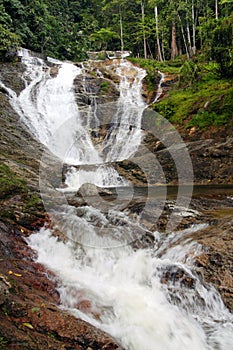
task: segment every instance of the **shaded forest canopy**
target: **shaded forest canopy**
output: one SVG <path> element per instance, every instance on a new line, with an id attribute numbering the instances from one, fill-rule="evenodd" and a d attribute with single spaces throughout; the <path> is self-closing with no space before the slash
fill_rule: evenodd
<path id="1" fill-rule="evenodd" d="M 200 50 L 213 59 L 221 62 L 232 61 L 233 0 L 212 0 L 208 1 L 192 0 L 135 0 L 82 0 L 78 1 L 68 0 L 0 0 L 0 51 L 2 56 L 13 46 L 21 45 L 32 50 L 61 59 L 81 60 L 85 59 L 87 50 L 117 50 L 121 49 L 130 50 L 133 56 L 155 59 L 161 61 L 172 59 L 183 54 L 191 58 Z"/>

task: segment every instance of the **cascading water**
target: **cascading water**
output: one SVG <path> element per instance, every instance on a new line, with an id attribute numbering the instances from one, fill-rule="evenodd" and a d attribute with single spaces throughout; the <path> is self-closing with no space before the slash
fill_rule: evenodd
<path id="1" fill-rule="evenodd" d="M 170 235 L 167 240 L 158 247 L 162 238 L 158 233 L 154 232 L 157 242 L 153 249 L 135 251 L 129 246 L 111 250 L 85 249 L 75 246 L 71 240 L 67 243 L 59 242 L 57 238 L 53 237 L 50 230 L 43 230 L 38 234 L 32 235 L 29 239 L 29 244 L 38 252 L 38 261 L 53 271 L 58 277 L 60 287 L 58 288 L 63 306 L 79 317 L 108 332 L 118 339 L 127 350 L 185 350 L 189 349 L 196 350 L 213 349 L 230 350 L 232 345 L 233 318 L 224 305 L 218 293 L 211 287 L 205 287 L 192 269 L 192 262 L 186 256 L 200 252 L 201 247 L 184 239 L 182 245 L 178 244 L 169 251 L 169 247 L 177 239 L 177 235 Z M 167 270 L 172 273 L 181 272 L 193 282 L 193 287 L 183 287 L 179 281 L 172 283 L 161 282 L 166 278 Z M 179 232 L 179 237 L 187 235 L 188 231 Z M 189 230 L 193 232 L 201 228 L 197 226 Z M 88 302 L 88 307 L 82 309 L 82 304 Z M 104 219 L 98 214 L 99 221 Z"/>
<path id="2" fill-rule="evenodd" d="M 160 71 L 157 72 L 159 73 L 161 77 L 160 81 L 158 85 L 157 92 L 156 96 L 153 102 L 151 103 L 155 103 L 158 102 L 158 101 L 161 96 L 163 92 L 163 90 L 162 85 L 165 79 L 165 74 Z"/>
<path id="3" fill-rule="evenodd" d="M 117 64 L 116 74 L 121 78 L 119 87 L 120 91 L 120 97 L 117 104 L 117 111 L 111 120 L 111 122 L 115 128 L 115 133 L 110 128 L 109 136 L 105 142 L 103 148 L 109 150 L 106 155 L 106 161 L 111 162 L 127 159 L 135 153 L 141 141 L 141 119 L 143 111 L 146 107 L 141 95 L 141 89 L 142 79 L 144 78 L 145 74 L 144 70 L 135 68 L 126 61 L 122 61 L 121 65 Z"/>
<path id="4" fill-rule="evenodd" d="M 28 127 L 34 135 L 65 163 L 72 165 L 93 164 L 102 164 L 100 169 L 76 171 L 76 168 L 71 168 L 66 184 L 70 189 L 79 188 L 88 179 L 96 185 L 107 187 L 128 184 L 124 181 L 111 166 L 103 166 L 103 163 L 124 159 L 130 157 L 138 147 L 141 137 L 140 127 L 142 114 L 145 105 L 140 94 L 142 80 L 145 75 L 144 71 L 131 65 L 125 61 L 116 63 L 116 73 L 120 78 L 119 90 L 120 96 L 117 106 L 112 106 L 113 115 L 109 121 L 112 125 L 110 136 L 103 149 L 101 155 L 93 145 L 89 131 L 90 125 L 95 115 L 95 124 L 98 128 L 103 122 L 96 117 L 95 108 L 86 108 L 85 117 L 80 112 L 76 103 L 73 88 L 73 82 L 76 76 L 82 74 L 84 70 L 70 63 L 64 63 L 49 58 L 47 63 L 39 58 L 30 56 L 29 51 L 21 49 L 20 54 L 23 62 L 27 67 L 23 78 L 27 86 L 18 97 L 14 96 L 11 101 L 13 106 L 20 114 L 22 120 Z M 57 76 L 52 78 L 50 74 L 49 61 L 57 66 Z M 126 74 L 131 70 L 131 78 L 126 78 L 122 71 Z"/>
<path id="5" fill-rule="evenodd" d="M 108 332 L 118 339 L 127 350 L 231 350 L 233 342 L 233 317 L 225 307 L 217 291 L 209 285 L 204 285 L 195 270 L 192 257 L 201 252 L 202 247 L 190 239 L 190 233 L 204 228 L 200 225 L 183 231 L 168 234 L 165 240 L 157 231 L 152 233 L 154 240 L 154 246 L 147 249 L 134 249 L 128 244 L 136 239 L 138 234 L 146 233 L 146 229 L 125 211 L 119 211 L 116 207 L 112 207 L 110 202 L 108 211 L 103 211 L 93 205 L 82 205 L 77 208 L 67 204 L 57 213 L 58 227 L 68 238 L 63 241 L 54 235 L 52 230 L 45 228 L 29 237 L 28 242 L 37 253 L 37 260 L 54 272 L 57 278 L 62 307 L 66 308 L 79 317 Z M 24 78 L 26 86 L 18 98 L 12 90 L 8 89 L 12 105 L 33 134 L 64 162 L 73 165 L 65 176 L 68 189 L 75 190 L 86 182 L 93 182 L 97 184 L 114 185 L 123 183 L 116 171 L 104 163 L 125 159 L 134 153 L 141 140 L 140 127 L 142 113 L 145 106 L 140 96 L 141 82 L 145 72 L 124 61 L 116 65 L 116 71 L 120 78 L 120 97 L 111 120 L 112 127 L 108 130 L 101 152 L 94 147 L 89 132 L 93 111 L 87 111 L 84 119 L 76 104 L 73 89 L 73 81 L 76 75 L 82 74 L 82 70 L 72 64 L 54 61 L 58 70 L 55 78 L 50 76 L 48 63 L 29 55 L 27 51 L 21 51 L 26 68 Z M 83 164 L 96 167 L 94 170 L 76 169 Z M 183 276 L 183 280 L 168 278 L 172 276 Z M 185 284 L 185 277 L 190 282 Z"/>

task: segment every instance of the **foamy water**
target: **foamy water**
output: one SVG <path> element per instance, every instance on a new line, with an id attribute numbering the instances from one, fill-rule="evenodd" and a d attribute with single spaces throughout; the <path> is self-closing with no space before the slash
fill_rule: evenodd
<path id="1" fill-rule="evenodd" d="M 67 166 L 68 170 L 65 175 L 65 188 L 48 188 L 46 194 L 56 220 L 55 224 L 65 237 L 64 242 L 55 237 L 51 230 L 44 228 L 28 237 L 28 243 L 36 252 L 38 261 L 55 273 L 62 307 L 112 335 L 128 350 L 232 350 L 233 338 L 233 317 L 224 305 L 218 292 L 210 285 L 205 284 L 194 267 L 194 257 L 202 252 L 202 247 L 190 239 L 190 233 L 203 229 L 204 225 L 194 226 L 187 230 L 162 235 L 156 231 L 151 233 L 154 237 L 154 245 L 147 249 L 133 249 L 130 243 L 146 235 L 147 231 L 140 221 L 140 216 L 134 217 L 126 210 L 120 197 L 116 205 L 102 201 L 94 195 L 88 199 L 88 203 L 76 208 L 60 200 L 61 195 L 69 191 L 74 192 L 87 183 L 108 187 L 129 185 L 109 163 L 127 158 L 134 154 L 141 140 L 141 120 L 143 111 L 146 106 L 141 97 L 141 86 L 145 71 L 123 60 L 114 62 L 114 71 L 119 77 L 120 82 L 117 87 L 121 94 L 113 109 L 111 133 L 108 133 L 101 150 L 94 146 L 90 134 L 90 126 L 94 119 L 97 126 L 102 125 L 94 103 L 94 110 L 88 108 L 80 113 L 75 97 L 73 82 L 77 75 L 83 74 L 83 68 L 79 68 L 71 63 L 49 59 L 50 63 L 39 58 L 31 56 L 27 50 L 21 50 L 21 57 L 26 66 L 24 76 L 25 88 L 18 97 L 13 91 L 1 83 L 8 93 L 12 106 L 33 135 Z M 180 199 L 171 209 L 180 217 L 195 217 L 199 212 L 188 210 Z M 55 77 L 50 76 L 50 64 L 55 64 L 58 71 Z M 57 193 L 58 201 L 52 205 Z M 150 212 L 151 201 L 146 209 Z M 131 201 L 132 190 L 127 200 Z"/>

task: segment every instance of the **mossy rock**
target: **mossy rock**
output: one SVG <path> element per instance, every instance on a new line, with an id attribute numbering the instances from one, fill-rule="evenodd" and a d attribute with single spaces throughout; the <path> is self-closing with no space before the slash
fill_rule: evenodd
<path id="1" fill-rule="evenodd" d="M 0 199 L 3 199 L 21 192 L 26 192 L 26 185 L 25 181 L 17 177 L 10 169 L 6 164 L 0 164 Z"/>

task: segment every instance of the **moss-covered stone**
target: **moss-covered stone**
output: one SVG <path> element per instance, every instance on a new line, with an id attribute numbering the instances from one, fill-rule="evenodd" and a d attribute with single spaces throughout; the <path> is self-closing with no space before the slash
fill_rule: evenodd
<path id="1" fill-rule="evenodd" d="M 12 196 L 18 193 L 24 193 L 26 190 L 25 181 L 24 181 L 16 176 L 9 168 L 6 164 L 0 164 L 0 199 L 4 199 L 8 197 Z"/>

